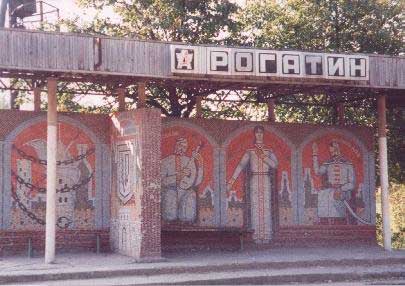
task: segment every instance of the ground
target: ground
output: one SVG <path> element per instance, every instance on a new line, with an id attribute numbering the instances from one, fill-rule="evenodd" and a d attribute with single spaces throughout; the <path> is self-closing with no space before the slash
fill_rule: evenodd
<path id="1" fill-rule="evenodd" d="M 264 250 L 247 250 L 240 252 L 169 254 L 161 261 L 153 262 L 136 262 L 131 258 L 116 254 L 98 254 L 92 253 L 70 254 L 57 254 L 57 263 L 48 265 L 43 263 L 43 257 L 28 258 L 24 257 L 3 257 L 0 261 L 0 283 L 15 285 L 73 285 L 77 286 L 84 285 L 186 285 L 212 285 L 241 285 L 245 284 L 270 285 L 317 283 L 307 285 L 405 285 L 405 251 L 397 251 L 387 252 L 378 247 L 342 247 L 338 248 L 276 248 Z"/>

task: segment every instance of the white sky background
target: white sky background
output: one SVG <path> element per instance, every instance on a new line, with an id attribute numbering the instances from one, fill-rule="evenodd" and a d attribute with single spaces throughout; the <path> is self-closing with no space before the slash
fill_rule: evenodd
<path id="1" fill-rule="evenodd" d="M 78 7 L 75 0 L 46 0 L 44 1 L 59 8 L 60 12 L 61 18 L 67 18 L 67 17 L 71 18 L 77 16 L 81 16 L 85 20 L 90 20 L 95 15 L 95 11 L 92 9 L 84 9 Z M 103 11 L 103 15 L 107 16 L 113 19 L 116 18 L 114 14 L 115 14 L 111 6 L 109 6 Z M 246 0 L 231 0 L 231 2 L 234 2 L 240 5 L 245 5 Z"/>

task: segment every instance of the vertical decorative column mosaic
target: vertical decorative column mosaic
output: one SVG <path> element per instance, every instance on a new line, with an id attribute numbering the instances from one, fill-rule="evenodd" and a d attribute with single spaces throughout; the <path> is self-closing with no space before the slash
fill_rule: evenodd
<path id="1" fill-rule="evenodd" d="M 111 196 L 111 244 L 114 251 L 131 256 L 138 260 L 152 260 L 161 258 L 161 243 L 160 239 L 161 225 L 160 190 L 160 171 L 161 117 L 160 110 L 148 108 L 141 108 L 136 110 L 118 113 L 112 116 L 113 128 L 112 138 L 114 155 L 113 170 L 113 192 Z"/>

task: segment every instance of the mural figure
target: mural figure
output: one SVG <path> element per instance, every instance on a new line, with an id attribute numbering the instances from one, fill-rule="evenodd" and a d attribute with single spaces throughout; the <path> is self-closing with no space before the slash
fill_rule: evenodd
<path id="1" fill-rule="evenodd" d="M 174 154 L 168 156 L 162 159 L 161 175 L 162 177 L 162 216 L 165 221 L 173 221 L 178 220 L 182 222 L 195 222 L 197 214 L 197 188 L 203 179 L 203 161 L 200 152 L 202 143 L 193 151 L 191 156 L 186 155 L 188 147 L 187 139 L 181 137 L 176 140 Z"/>
<path id="2" fill-rule="evenodd" d="M 322 189 L 318 192 L 318 206 L 317 204 L 318 215 L 321 221 L 326 219 L 328 223 L 334 223 L 340 221 L 350 220 L 345 222 L 349 223 L 353 221 L 349 217 L 346 212 L 346 208 L 353 208 L 348 204 L 350 203 L 355 186 L 355 176 L 353 164 L 342 156 L 338 142 L 334 140 L 330 144 L 329 149 L 331 158 L 323 163 L 319 166 L 318 161 L 318 147 L 316 143 L 312 144 L 313 167 L 314 167 L 315 175 L 324 177 Z"/>
<path id="3" fill-rule="evenodd" d="M 251 225 L 254 231 L 253 238 L 257 243 L 267 243 L 271 238 L 272 229 L 271 206 L 271 185 L 275 183 L 271 181 L 271 171 L 277 168 L 278 164 L 278 160 L 272 151 L 266 148 L 263 141 L 264 133 L 264 128 L 261 126 L 256 126 L 254 129 L 255 140 L 254 144 L 254 148 L 246 150 L 242 158 L 236 168 L 231 178 L 227 184 L 228 191 L 230 191 L 232 186 L 242 171 L 242 170 L 247 169 L 248 173 L 248 185 L 250 194 L 251 210 Z"/>

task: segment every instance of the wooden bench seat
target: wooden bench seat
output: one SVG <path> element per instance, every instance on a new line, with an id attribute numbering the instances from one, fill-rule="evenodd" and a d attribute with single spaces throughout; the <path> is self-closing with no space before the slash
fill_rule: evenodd
<path id="1" fill-rule="evenodd" d="M 245 242 L 250 239 L 250 237 L 253 231 L 245 228 L 219 227 L 202 226 L 188 225 L 171 224 L 162 226 L 162 250 L 166 252 L 179 251 L 213 250 L 243 250 Z"/>

